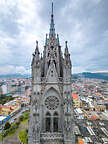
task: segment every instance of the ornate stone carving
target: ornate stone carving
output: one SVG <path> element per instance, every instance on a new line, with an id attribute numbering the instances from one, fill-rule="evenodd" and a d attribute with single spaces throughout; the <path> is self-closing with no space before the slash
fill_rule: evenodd
<path id="1" fill-rule="evenodd" d="M 45 101 L 45 106 L 50 110 L 56 110 L 54 109 L 58 108 L 59 103 L 59 99 L 57 97 L 53 96 L 50 96 L 46 98 Z"/>

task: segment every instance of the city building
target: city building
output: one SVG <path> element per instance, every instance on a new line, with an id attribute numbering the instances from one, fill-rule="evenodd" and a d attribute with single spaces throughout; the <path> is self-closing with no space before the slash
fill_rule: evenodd
<path id="1" fill-rule="evenodd" d="M 7 86 L 8 85 L 4 84 L 1 86 L 2 92 L 2 94 L 7 94 Z"/>
<path id="2" fill-rule="evenodd" d="M 32 68 L 32 87 L 31 106 L 29 119 L 28 138 L 28 144 L 75 144 L 74 127 L 73 105 L 72 104 L 72 82 L 71 77 L 72 79 L 71 69 L 72 65 L 71 64 L 70 55 L 68 50 L 67 41 L 64 43 L 66 43 L 65 48 L 64 57 L 63 57 L 59 40 L 59 35 L 55 33 L 54 22 L 53 8 L 53 4 L 52 2 L 52 7 L 51 20 L 49 36 L 47 34 L 44 49 L 43 56 L 40 57 L 39 52 L 38 42 L 36 42 L 36 47 L 34 55 L 33 53 Z"/>
<path id="3" fill-rule="evenodd" d="M 2 105 L 4 106 L 0 105 L 0 115 L 10 115 L 11 114 L 13 110 L 12 106 Z"/>
<path id="4" fill-rule="evenodd" d="M 74 108 L 79 108 L 80 106 L 80 98 L 79 100 L 78 94 L 74 93 L 72 93 L 73 103 Z"/>

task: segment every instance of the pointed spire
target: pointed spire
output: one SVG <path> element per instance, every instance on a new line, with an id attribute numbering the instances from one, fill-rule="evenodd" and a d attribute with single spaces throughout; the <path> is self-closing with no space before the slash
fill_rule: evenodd
<path id="1" fill-rule="evenodd" d="M 46 45 L 48 44 L 48 37 L 47 39 L 48 34 L 46 34 L 45 46 Z"/>
<path id="2" fill-rule="evenodd" d="M 67 41 L 65 41 L 65 46 L 67 49 Z"/>
<path id="3" fill-rule="evenodd" d="M 41 54 L 41 60 L 42 58 L 42 52 Z"/>
<path id="4" fill-rule="evenodd" d="M 50 34 L 55 35 L 54 20 L 53 11 L 53 1 L 52 4 L 52 10 L 51 17 L 50 30 Z"/>
<path id="5" fill-rule="evenodd" d="M 36 39 L 36 48 L 38 48 L 38 41 Z"/>
<path id="6" fill-rule="evenodd" d="M 68 50 L 67 41 L 65 43 L 65 50 L 64 57 L 65 55 L 66 64 L 69 64 L 71 67 L 71 64 L 70 55 Z"/>
<path id="7" fill-rule="evenodd" d="M 39 51 L 38 45 L 38 41 L 36 39 L 36 45 L 35 54 L 40 54 Z"/>
<path id="8" fill-rule="evenodd" d="M 57 33 L 57 41 L 56 39 L 58 45 L 59 43 L 59 35 Z"/>
<path id="9" fill-rule="evenodd" d="M 52 3 L 52 16 L 53 14 L 53 1 Z"/>
<path id="10" fill-rule="evenodd" d="M 67 41 L 65 43 L 65 55 L 66 57 L 69 53 L 68 50 Z"/>

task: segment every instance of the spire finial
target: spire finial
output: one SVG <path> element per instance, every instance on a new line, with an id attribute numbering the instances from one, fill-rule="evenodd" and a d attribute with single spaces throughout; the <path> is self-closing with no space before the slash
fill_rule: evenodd
<path id="1" fill-rule="evenodd" d="M 48 35 L 49 34 L 46 34 L 46 40 Z"/>
<path id="2" fill-rule="evenodd" d="M 41 60 L 42 58 L 42 52 L 41 54 Z"/>
<path id="3" fill-rule="evenodd" d="M 68 50 L 67 41 L 65 41 L 65 55 L 66 57 L 69 53 Z"/>
<path id="4" fill-rule="evenodd" d="M 52 16 L 53 14 L 53 1 L 52 3 Z"/>
<path id="5" fill-rule="evenodd" d="M 48 39 L 47 38 L 48 34 L 46 34 L 45 46 L 47 43 Z"/>
<path id="6" fill-rule="evenodd" d="M 69 42 L 65 41 L 66 47 L 67 49 L 67 43 Z"/>
<path id="7" fill-rule="evenodd" d="M 59 44 L 59 35 L 57 33 L 57 44 Z"/>
<path id="8" fill-rule="evenodd" d="M 38 45 L 38 41 L 36 39 L 36 44 L 35 55 L 36 53 L 40 54 L 39 51 Z"/>
<path id="9" fill-rule="evenodd" d="M 53 1 L 52 3 L 52 7 L 51 18 L 50 29 L 50 33 L 51 35 L 55 35 L 54 20 L 53 9 Z"/>
<path id="10" fill-rule="evenodd" d="M 36 39 L 36 48 L 38 48 L 38 41 Z"/>

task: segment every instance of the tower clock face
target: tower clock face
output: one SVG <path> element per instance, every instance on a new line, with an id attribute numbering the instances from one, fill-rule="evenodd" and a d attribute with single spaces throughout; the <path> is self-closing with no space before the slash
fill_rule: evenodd
<path id="1" fill-rule="evenodd" d="M 58 108 L 59 104 L 59 99 L 55 96 L 50 96 L 46 98 L 45 101 L 45 106 L 50 110 L 54 110 Z"/>

